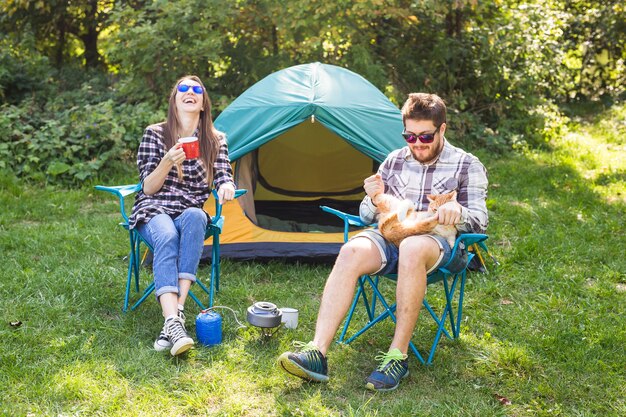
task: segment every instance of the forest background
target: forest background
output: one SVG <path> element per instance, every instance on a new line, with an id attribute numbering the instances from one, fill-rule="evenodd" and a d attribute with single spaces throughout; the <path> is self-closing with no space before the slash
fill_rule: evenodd
<path id="1" fill-rule="evenodd" d="M 394 0 L 184 0 L 176 1 L 106 0 L 38 1 L 2 0 L 0 4 L 0 168 L 29 180 L 72 186 L 134 168 L 134 157 L 144 127 L 165 117 L 169 89 L 178 77 L 192 73 L 203 78 L 213 102 L 214 117 L 248 87 L 272 72 L 293 65 L 317 61 L 342 66 L 364 76 L 388 96 L 393 103 L 401 104 L 410 91 L 436 92 L 446 100 L 451 114 L 450 139 L 463 146 L 501 153 L 522 148 L 545 148 L 564 131 L 568 121 L 568 105 L 582 103 L 600 111 L 623 97 L 626 74 L 625 68 L 626 8 L 620 0 L 479 1 L 474 0 L 420 1 Z"/>

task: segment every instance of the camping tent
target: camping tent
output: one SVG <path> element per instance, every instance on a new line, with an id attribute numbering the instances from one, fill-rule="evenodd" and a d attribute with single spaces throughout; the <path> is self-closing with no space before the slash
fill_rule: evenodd
<path id="1" fill-rule="evenodd" d="M 364 196 L 363 179 L 373 173 L 389 152 L 405 145 L 400 134 L 403 128 L 400 111 L 379 90 L 362 77 L 344 68 L 318 63 L 312 63 L 287 68 L 269 75 L 248 89 L 229 105 L 215 121 L 216 128 L 226 133 L 237 186 L 249 190 L 248 194 L 224 205 L 225 227 L 220 241 L 222 257 L 244 259 L 297 257 L 302 258 L 335 256 L 343 240 L 340 220 L 322 211 L 319 206 L 325 204 L 353 213 L 358 213 L 358 205 Z M 205 207 L 210 213 L 215 203 L 209 200 Z M 210 247 L 205 247 L 205 255 L 210 256 Z"/>

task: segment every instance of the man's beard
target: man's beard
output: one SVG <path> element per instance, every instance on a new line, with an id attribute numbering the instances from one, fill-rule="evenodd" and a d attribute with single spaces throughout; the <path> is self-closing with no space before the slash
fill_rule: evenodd
<path id="1" fill-rule="evenodd" d="M 433 161 L 438 157 L 442 150 L 444 144 L 443 139 L 441 139 L 437 147 L 433 148 L 430 149 L 428 154 L 425 157 L 423 156 L 418 157 L 415 153 L 413 149 L 414 148 L 410 148 L 412 155 L 414 159 L 421 163 L 428 163 Z"/>

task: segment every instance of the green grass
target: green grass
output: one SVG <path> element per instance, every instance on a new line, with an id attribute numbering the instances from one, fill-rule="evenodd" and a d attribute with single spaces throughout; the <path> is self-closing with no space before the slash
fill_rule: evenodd
<path id="1" fill-rule="evenodd" d="M 233 308 L 243 322 L 247 306 L 261 299 L 301 309 L 298 330 L 282 330 L 266 341 L 252 328 L 236 331 L 231 314 L 225 314 L 224 343 L 214 348 L 198 347 L 183 359 L 153 352 L 151 345 L 161 326 L 160 310 L 152 298 L 137 311 L 123 315 L 121 310 L 126 263 L 127 238 L 118 226 L 116 202 L 88 187 L 76 191 L 28 185 L 5 175 L 0 181 L 0 248 L 2 255 L 0 287 L 0 415 L 89 415 L 352 416 L 421 415 L 446 416 L 626 416 L 626 276 L 624 216 L 626 212 L 626 106 L 616 106 L 601 114 L 573 119 L 572 130 L 548 151 L 529 151 L 499 157 L 476 151 L 489 170 L 490 248 L 502 265 L 488 274 L 470 275 L 460 341 L 442 340 L 432 367 L 424 367 L 411 357 L 409 376 L 395 393 L 376 394 L 365 391 L 363 380 L 375 366 L 374 355 L 386 349 L 394 329 L 388 322 L 380 325 L 350 345 L 333 345 L 329 355 L 331 379 L 327 385 L 308 384 L 288 377 L 275 367 L 276 356 L 290 348 L 292 339 L 306 341 L 312 337 L 320 294 L 330 267 L 326 265 L 296 265 L 223 262 L 222 288 L 216 302 Z M 431 321 L 423 314 L 418 323 L 415 340 L 424 349 L 426 335 L 432 335 Z M 442 291 L 432 288 L 428 295 L 432 305 L 440 305 Z M 188 322 L 199 310 L 188 303 Z M 208 276 L 208 266 L 202 265 L 200 276 Z M 23 323 L 18 329 L 9 325 L 18 319 Z M 497 398 L 504 397 L 512 403 L 504 406 Z"/>

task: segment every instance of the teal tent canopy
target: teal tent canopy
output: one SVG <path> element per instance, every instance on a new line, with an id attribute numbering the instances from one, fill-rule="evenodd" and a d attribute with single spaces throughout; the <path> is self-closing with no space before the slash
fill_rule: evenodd
<path id="1" fill-rule="evenodd" d="M 371 83 L 361 76 L 341 67 L 318 63 L 312 63 L 290 67 L 271 74 L 248 89 L 225 109 L 215 121 L 216 128 L 227 133 L 231 160 L 236 160 L 297 125 L 313 117 L 323 125 L 369 157 L 380 162 L 393 150 L 405 145 L 400 134 L 403 128 L 401 115 L 397 107 Z"/>

